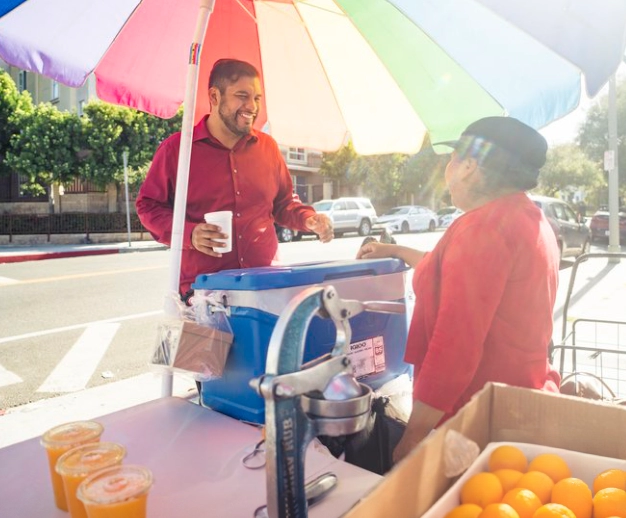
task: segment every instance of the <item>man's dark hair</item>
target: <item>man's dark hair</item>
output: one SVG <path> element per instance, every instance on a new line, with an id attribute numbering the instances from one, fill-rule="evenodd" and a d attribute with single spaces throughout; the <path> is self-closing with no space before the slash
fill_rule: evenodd
<path id="1" fill-rule="evenodd" d="M 224 93 L 227 86 L 238 81 L 242 76 L 255 78 L 260 76 L 258 70 L 252 65 L 244 61 L 233 59 L 221 59 L 216 61 L 211 71 L 209 79 L 209 88 L 214 87 L 218 88 L 220 93 Z"/>

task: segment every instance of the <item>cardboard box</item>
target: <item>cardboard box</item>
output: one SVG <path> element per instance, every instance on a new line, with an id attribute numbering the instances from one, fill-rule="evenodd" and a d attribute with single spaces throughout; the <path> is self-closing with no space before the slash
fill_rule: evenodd
<path id="1" fill-rule="evenodd" d="M 626 459 L 626 407 L 613 404 L 497 384 L 487 384 L 463 409 L 424 441 L 406 458 L 391 471 L 375 489 L 346 514 L 344 518 L 373 518 L 378 517 L 419 518 L 457 481 L 444 476 L 443 459 L 443 447 L 447 430 L 454 430 L 477 443 L 481 451 L 491 442 L 517 442 L 541 445 L 619 459 Z"/>

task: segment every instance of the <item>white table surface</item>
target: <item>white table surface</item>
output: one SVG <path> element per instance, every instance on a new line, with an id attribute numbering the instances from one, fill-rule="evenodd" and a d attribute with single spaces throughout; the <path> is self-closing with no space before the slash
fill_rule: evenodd
<path id="1" fill-rule="evenodd" d="M 266 503 L 265 469 L 249 470 L 242 466 L 241 459 L 260 439 L 260 431 L 254 427 L 180 398 L 169 396 L 97 418 L 104 426 L 102 440 L 121 443 L 128 449 L 124 462 L 144 465 L 153 472 L 154 482 L 148 501 L 148 518 L 206 517 L 232 518 L 251 518 L 255 509 Z M 37 438 L 0 448 L 0 516 L 10 518 L 68 518 L 69 514 L 55 508 L 45 451 Z M 314 447 L 313 442 L 307 453 L 304 469 L 308 480 L 330 470 L 338 476 L 338 485 L 324 500 L 309 509 L 309 516 L 323 518 L 339 517 L 346 512 L 381 480 L 380 476 L 336 459 L 329 454 Z"/>

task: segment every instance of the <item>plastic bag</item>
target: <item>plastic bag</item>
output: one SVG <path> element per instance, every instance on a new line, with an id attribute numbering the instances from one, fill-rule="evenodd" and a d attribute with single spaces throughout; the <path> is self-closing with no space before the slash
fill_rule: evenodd
<path id="1" fill-rule="evenodd" d="M 346 437 L 345 448 L 345 461 L 383 476 L 393 467 L 393 452 L 402 437 L 406 428 L 406 422 L 391 416 L 386 411 L 390 400 L 385 397 L 373 398 L 370 419 L 368 425 L 361 431 Z"/>
<path id="2" fill-rule="evenodd" d="M 224 304 L 209 293 L 205 295 L 193 297 L 191 306 L 187 306 L 178 300 L 177 294 L 176 303 L 179 311 L 180 319 L 169 319 L 162 322 L 158 327 L 156 343 L 151 362 L 154 366 L 191 375 L 197 381 L 208 381 L 221 377 L 234 336 L 227 315 L 228 311 Z"/>

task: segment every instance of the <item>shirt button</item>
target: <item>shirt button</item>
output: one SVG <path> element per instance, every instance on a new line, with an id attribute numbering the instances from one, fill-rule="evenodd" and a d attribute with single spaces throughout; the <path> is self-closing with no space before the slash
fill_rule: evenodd
<path id="1" fill-rule="evenodd" d="M 235 169 L 234 168 L 233 173 L 237 173 L 237 169 Z"/>
<path id="2" fill-rule="evenodd" d="M 240 260 L 243 264 L 244 259 L 245 258 L 240 258 Z"/>
<path id="3" fill-rule="evenodd" d="M 238 191 L 235 193 L 238 195 L 240 195 L 240 192 Z"/>
<path id="4" fill-rule="evenodd" d="M 242 236 L 240 235 L 237 237 L 240 239 L 242 239 Z"/>
<path id="5" fill-rule="evenodd" d="M 241 214 L 239 213 L 236 214 L 237 217 L 241 217 Z"/>

